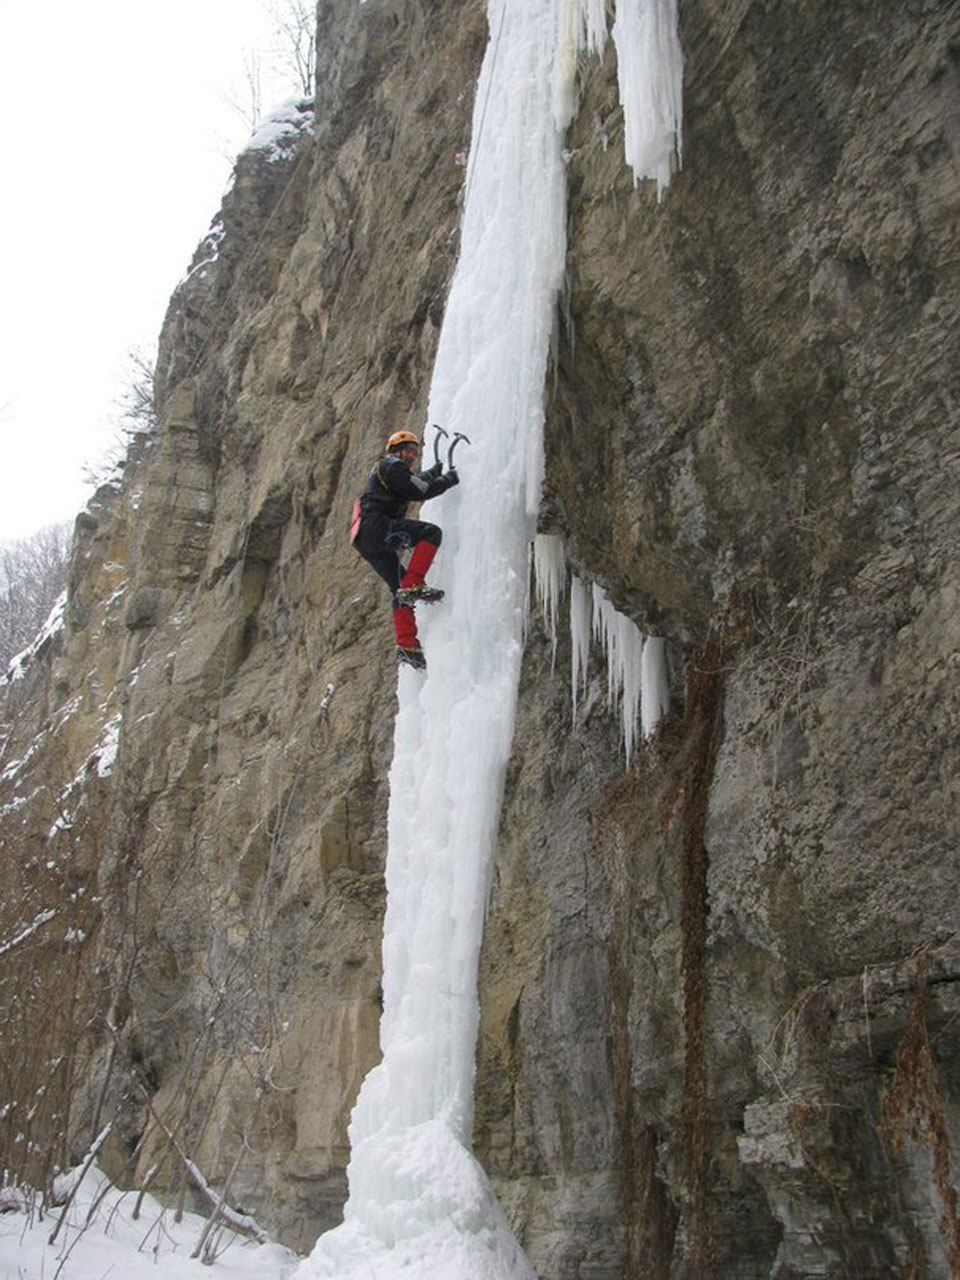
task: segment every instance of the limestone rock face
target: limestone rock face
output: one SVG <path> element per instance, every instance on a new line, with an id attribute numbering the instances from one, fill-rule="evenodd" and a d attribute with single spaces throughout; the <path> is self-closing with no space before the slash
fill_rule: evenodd
<path id="1" fill-rule="evenodd" d="M 666 638 L 673 711 L 627 768 L 598 663 L 572 711 L 569 631 L 561 624 L 556 659 L 544 619 L 532 614 L 481 969 L 475 1148 L 543 1279 L 952 1275 L 960 1258 L 955 1186 L 958 1165 L 957 732 L 958 575 L 957 490 L 957 6 L 948 3 L 770 5 L 693 0 L 680 8 L 685 70 L 683 166 L 661 198 L 624 168 L 614 53 L 582 62 L 582 105 L 570 133 L 568 280 L 548 401 L 543 529 L 561 536 L 571 564 L 646 632 Z M 325 0 L 319 7 L 319 95 L 282 148 L 244 152 L 223 207 L 173 298 L 158 348 L 158 430 L 134 443 L 120 487 L 102 492 L 78 521 L 65 622 L 5 694 L 0 790 L 3 886 L 5 938 L 36 928 L 0 958 L 0 1004 L 13 1009 L 31 968 L 71 997 L 45 1027 L 50 1058 L 69 1030 L 71 1083 L 61 1082 L 74 1156 L 112 1119 L 102 1158 L 113 1177 L 172 1197 L 193 1194 L 182 1155 L 287 1244 L 305 1248 L 341 1215 L 349 1113 L 363 1074 L 376 1061 L 385 831 L 395 685 L 387 592 L 346 544 L 350 506 L 388 430 L 422 428 L 432 361 L 456 254 L 473 90 L 488 32 L 481 0 Z M 60 1131 L 52 1105 L 37 1138 Z"/>
<path id="2" fill-rule="evenodd" d="M 322 8 L 318 102 L 278 149 L 250 148 L 238 160 L 231 191 L 172 300 L 160 341 L 156 387 L 159 426 L 129 457 L 122 487 L 84 514 L 78 527 L 66 624 L 8 695 L 4 842 L 8 865 L 51 858 L 52 799 L 75 774 L 98 777 L 98 841 L 82 843 L 76 819 L 55 850 L 97 905 L 84 959 L 102 994 L 72 1105 L 76 1152 L 103 1114 L 116 1119 L 102 1156 L 111 1175 L 135 1185 L 155 1166 L 153 1189 L 176 1196 L 184 1184 L 186 1152 L 209 1180 L 291 1245 L 305 1248 L 340 1216 L 346 1188 L 347 1120 L 362 1077 L 377 1059 L 385 814 L 395 698 L 389 597 L 346 541 L 351 505 L 389 431 L 422 423 L 433 352 L 453 264 L 463 172 L 455 153 L 467 140 L 473 86 L 486 34 L 481 5 L 360 5 L 343 1 Z M 95 773 L 97 745 L 108 722 L 119 728 L 119 753 L 102 780 Z M 39 792 L 36 769 L 50 778 Z"/>
<path id="3" fill-rule="evenodd" d="M 604 717 L 591 709 L 571 719 L 566 638 L 553 671 L 544 641 L 528 645 L 513 785 L 504 814 L 499 872 L 486 936 L 477 1133 L 544 1275 L 953 1275 L 960 1237 L 950 1186 L 957 1181 L 957 548 L 957 91 L 955 6 L 908 5 L 881 31 L 873 7 L 702 5 L 682 6 L 685 88 L 684 167 L 659 202 L 622 170 L 612 55 L 589 72 L 571 140 L 569 290 L 548 433 L 545 527 L 560 534 L 580 576 L 600 581 L 643 630 L 668 637 L 676 713 L 626 777 Z M 954 1142 L 949 1178 L 930 1162 Z M 929 1036 L 932 1072 L 919 1064 Z"/>

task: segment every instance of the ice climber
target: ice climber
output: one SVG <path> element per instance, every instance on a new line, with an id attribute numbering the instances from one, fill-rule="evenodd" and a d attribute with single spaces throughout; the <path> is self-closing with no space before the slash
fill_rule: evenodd
<path id="1" fill-rule="evenodd" d="M 418 474 L 413 471 L 421 452 L 418 438 L 406 430 L 390 434 L 383 454 L 374 467 L 365 488 L 355 507 L 350 539 L 356 549 L 370 564 L 392 591 L 397 661 L 423 670 L 427 664 L 418 637 L 413 606 L 419 603 L 430 603 L 442 600 L 444 592 L 426 585 L 425 577 L 443 538 L 441 529 L 432 523 L 406 518 L 407 504 L 423 502 L 442 493 L 459 482 L 457 471 L 451 466 L 444 474 L 442 461 Z M 399 553 L 413 549 L 404 572 Z"/>

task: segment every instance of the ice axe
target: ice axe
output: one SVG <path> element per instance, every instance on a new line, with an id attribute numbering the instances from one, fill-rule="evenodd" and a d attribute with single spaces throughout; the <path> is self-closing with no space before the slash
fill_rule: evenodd
<path id="1" fill-rule="evenodd" d="M 443 428 L 436 424 L 432 424 L 432 428 L 435 433 L 433 442 L 435 463 L 437 465 L 441 464 L 440 449 L 440 443 L 441 437 L 448 437 L 449 433 Z"/>
<path id="2" fill-rule="evenodd" d="M 469 444 L 471 443 L 469 439 L 464 433 L 455 432 L 447 454 L 447 467 L 449 471 L 453 466 L 453 454 L 459 442 L 463 441 Z M 444 432 L 445 436 L 448 433 Z"/>

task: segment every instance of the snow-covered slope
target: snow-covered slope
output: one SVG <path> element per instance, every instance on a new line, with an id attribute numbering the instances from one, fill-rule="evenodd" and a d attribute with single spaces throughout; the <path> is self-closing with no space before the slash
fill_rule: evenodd
<path id="1" fill-rule="evenodd" d="M 53 1194 L 60 1203 L 41 1210 L 40 1197 L 12 1186 L 0 1189 L 0 1280 L 34 1280 L 55 1275 L 65 1280 L 99 1280 L 110 1275 L 132 1280 L 162 1277 L 171 1280 L 208 1277 L 230 1280 L 252 1277 L 285 1280 L 293 1270 L 296 1256 L 276 1244 L 259 1244 L 235 1233 L 222 1223 L 211 1229 L 208 1219 L 189 1212 L 179 1215 L 161 1206 L 152 1196 L 117 1190 L 94 1163 L 58 1177 Z"/>

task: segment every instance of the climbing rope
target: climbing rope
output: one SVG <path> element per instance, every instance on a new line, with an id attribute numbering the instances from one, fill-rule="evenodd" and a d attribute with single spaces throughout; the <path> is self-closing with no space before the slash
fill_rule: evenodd
<path id="1" fill-rule="evenodd" d="M 506 9 L 505 1 L 501 8 L 500 19 L 495 39 L 491 63 L 491 68 L 479 122 L 475 147 L 471 147 L 468 173 L 464 196 L 464 210 L 468 201 L 480 148 L 490 95 L 492 88 L 499 49 L 504 24 Z"/>

